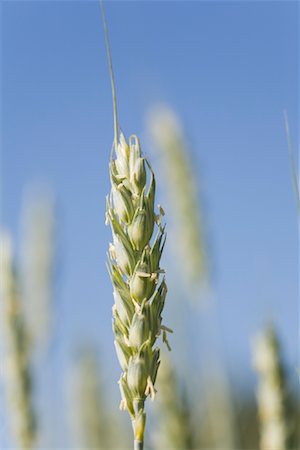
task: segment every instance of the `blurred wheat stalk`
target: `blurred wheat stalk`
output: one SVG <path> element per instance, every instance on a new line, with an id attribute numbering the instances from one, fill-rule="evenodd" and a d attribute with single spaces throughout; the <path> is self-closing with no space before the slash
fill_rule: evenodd
<path id="1" fill-rule="evenodd" d="M 107 400 L 104 395 L 99 364 L 94 350 L 89 348 L 81 352 L 72 372 L 71 412 L 73 417 L 71 417 L 73 425 L 73 435 L 75 438 L 76 446 L 83 449 L 106 450 L 110 448 L 117 448 L 120 443 L 120 438 L 122 434 L 120 426 L 110 414 Z M 118 429 L 118 434 L 114 431 Z"/>
<path id="2" fill-rule="evenodd" d="M 259 383 L 257 391 L 257 395 L 258 411 L 260 423 L 260 450 L 284 450 L 288 448 L 288 442 L 289 434 L 286 419 L 287 415 L 286 402 L 286 394 L 284 372 L 280 353 L 279 342 L 274 327 L 270 324 L 255 338 L 253 349 L 253 355 L 254 365 L 259 376 Z"/>
<path id="3" fill-rule="evenodd" d="M 54 245 L 55 224 L 54 215 L 55 201 L 53 193 L 49 188 L 39 186 L 28 189 L 25 195 L 23 204 L 22 225 L 21 256 L 20 272 L 21 284 L 21 289 L 24 307 L 25 318 L 30 336 L 35 345 L 41 347 L 46 343 L 49 333 L 52 319 L 51 306 L 53 283 L 54 254 L 55 250 Z"/>
<path id="4" fill-rule="evenodd" d="M 46 329 L 46 323 L 49 316 L 50 287 L 52 283 L 51 275 L 52 271 L 53 227 L 53 202 L 46 196 L 42 196 L 31 203 L 31 198 L 27 196 L 24 206 L 27 226 L 22 238 L 23 259 L 21 269 L 14 261 L 12 239 L 7 231 L 1 233 L 1 302 L 3 326 L 4 357 L 5 363 L 4 373 L 5 389 L 10 414 L 12 433 L 17 445 L 24 450 L 34 448 L 38 437 L 37 418 L 33 401 L 35 384 L 33 377 L 33 363 L 35 350 L 44 341 Z"/>
<path id="5" fill-rule="evenodd" d="M 205 282 L 208 274 L 206 246 L 205 245 L 204 220 L 201 207 L 201 201 L 197 187 L 195 175 L 189 156 L 189 152 L 186 138 L 185 138 L 182 126 L 174 111 L 166 106 L 158 106 L 153 108 L 149 115 L 148 126 L 150 131 L 150 135 L 154 143 L 154 147 L 159 148 L 159 160 L 163 169 L 163 176 L 172 207 L 174 231 L 175 232 L 173 249 L 179 252 L 179 256 L 184 263 L 180 266 L 187 280 L 189 286 L 199 282 Z"/>
<path id="6" fill-rule="evenodd" d="M 4 374 L 7 398 L 10 415 L 12 431 L 16 439 L 16 443 L 20 448 L 25 450 L 33 448 L 36 436 L 36 417 L 32 402 L 31 349 L 21 303 L 19 286 L 13 264 L 13 255 L 11 237 L 7 233 L 1 235 L 1 302 L 3 310 L 3 317 L 5 348 L 5 360 Z"/>
<path id="7" fill-rule="evenodd" d="M 290 163 L 292 179 L 297 202 L 298 212 L 300 215 L 300 196 L 299 179 L 297 175 L 296 165 L 294 160 L 293 153 L 293 148 L 290 131 L 288 117 L 287 111 L 284 110 L 284 118 L 286 135 L 288 148 L 288 152 Z"/>
<path id="8" fill-rule="evenodd" d="M 152 438 L 154 449 L 172 449 L 189 450 L 195 448 L 195 436 L 198 434 L 193 420 L 194 416 L 194 412 L 187 396 L 186 393 L 180 391 L 180 387 L 175 374 L 175 369 L 166 355 L 162 363 L 158 377 L 157 385 L 160 394 L 156 405 L 157 419 L 157 428 L 153 433 L 153 438 Z"/>

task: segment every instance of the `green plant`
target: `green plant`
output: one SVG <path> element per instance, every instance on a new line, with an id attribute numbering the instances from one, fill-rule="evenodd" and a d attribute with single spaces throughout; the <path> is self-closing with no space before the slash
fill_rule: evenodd
<path id="1" fill-rule="evenodd" d="M 157 383 L 160 394 L 156 404 L 157 429 L 153 432 L 153 446 L 155 450 L 166 449 L 191 450 L 196 448 L 195 437 L 197 433 L 193 419 L 195 417 L 193 407 L 185 389 L 182 389 L 176 371 L 169 358 L 164 357 L 159 373 Z"/>
<path id="2" fill-rule="evenodd" d="M 46 189 L 42 186 L 37 186 L 37 188 L 31 187 L 26 193 L 23 206 L 22 223 L 21 255 L 20 274 L 22 298 L 24 307 L 24 313 L 31 342 L 37 348 L 41 349 L 46 343 L 49 336 L 49 332 L 52 322 L 51 306 L 53 293 L 53 280 L 55 248 L 55 233 L 54 196 L 50 189 Z M 36 314 L 31 314 L 33 310 Z"/>
<path id="3" fill-rule="evenodd" d="M 83 449 L 104 450 L 117 447 L 116 435 L 114 431 L 116 424 L 112 417 L 110 417 L 108 405 L 103 390 L 103 386 L 100 367 L 96 353 L 93 348 L 88 348 L 81 351 L 71 373 L 72 394 L 71 399 L 72 403 L 70 408 L 72 415 L 73 434 L 75 438 L 76 446 Z"/>
<path id="4" fill-rule="evenodd" d="M 290 163 L 293 185 L 296 197 L 298 212 L 299 214 L 300 212 L 300 197 L 299 182 L 295 165 L 295 163 L 293 155 L 293 148 L 292 143 L 289 126 L 288 116 L 286 111 L 284 111 L 284 117 L 286 136 L 287 138 L 288 152 Z"/>
<path id="5" fill-rule="evenodd" d="M 284 372 L 280 354 L 279 341 L 275 330 L 273 326 L 269 325 L 256 337 L 253 350 L 254 364 L 259 376 L 259 383 L 257 391 L 257 398 L 260 427 L 260 446 L 261 450 L 284 450 L 288 448 L 288 441 L 289 435 L 286 418 L 287 417 L 286 404 L 286 393 Z"/>
<path id="6" fill-rule="evenodd" d="M 150 396 L 154 400 L 156 375 L 160 362 L 160 352 L 158 347 L 154 347 L 157 337 L 162 333 L 164 342 L 169 346 L 165 332 L 172 331 L 163 325 L 161 315 L 164 305 L 167 289 L 163 271 L 160 267 L 160 261 L 165 242 L 165 228 L 162 224 L 163 209 L 159 207 L 159 215 L 155 211 L 155 177 L 149 161 L 142 155 L 138 136 L 132 135 L 127 142 L 123 133 L 118 134 L 118 127 L 115 86 L 104 9 L 101 1 L 111 78 L 114 109 L 114 145 L 109 167 L 110 172 L 111 192 L 106 201 L 106 220 L 111 227 L 114 242 L 109 245 L 108 268 L 114 289 L 113 326 L 116 350 L 123 373 L 119 382 L 122 396 L 121 407 L 129 412 L 132 422 L 134 434 L 134 449 L 139 450 L 143 448 L 146 415 L 144 410 L 146 397 Z"/>
<path id="7" fill-rule="evenodd" d="M 199 283 L 205 285 L 208 281 L 208 256 L 207 252 L 204 225 L 204 215 L 201 206 L 195 173 L 183 127 L 181 122 L 173 110 L 166 106 L 155 106 L 150 112 L 148 125 L 154 148 L 157 148 L 158 155 L 163 171 L 163 179 L 167 179 L 166 188 L 170 202 L 170 210 L 173 216 L 174 242 L 172 249 L 177 252 L 175 256 L 180 258 L 186 262 L 181 269 L 181 273 L 186 277 L 186 286 L 190 291 L 192 287 L 199 289 Z"/>
<path id="8" fill-rule="evenodd" d="M 0 252 L 1 259 L 0 264 L 1 271 L 0 275 L 1 283 L 1 300 L 3 327 L 3 339 L 5 343 L 5 389 L 10 415 L 12 432 L 17 445 L 24 450 L 31 450 L 34 446 L 36 438 L 36 417 L 32 400 L 31 348 L 26 325 L 22 308 L 19 285 L 16 273 L 13 266 L 13 258 L 11 238 L 7 233 L 1 235 Z"/>

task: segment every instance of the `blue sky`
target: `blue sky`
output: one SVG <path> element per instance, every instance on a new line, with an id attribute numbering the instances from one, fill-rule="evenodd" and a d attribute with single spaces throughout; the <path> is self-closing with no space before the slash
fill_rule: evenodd
<path id="1" fill-rule="evenodd" d="M 250 369 L 249 339 L 270 315 L 278 323 L 290 366 L 296 366 L 298 356 L 298 240 L 296 204 L 292 187 L 283 122 L 283 108 L 288 110 L 294 148 L 298 148 L 299 101 L 298 82 L 299 78 L 298 7 L 297 2 L 150 2 L 105 2 L 117 87 L 120 124 L 126 135 L 135 133 L 145 138 L 144 151 L 152 156 L 146 137 L 146 114 L 156 102 L 164 102 L 172 106 L 183 121 L 188 136 L 196 172 L 200 173 L 213 252 L 214 269 L 213 278 L 224 349 L 232 372 L 247 378 Z M 111 287 L 104 263 L 110 232 L 104 224 L 104 199 L 109 189 L 108 162 L 113 135 L 110 83 L 99 4 L 95 2 L 4 1 L 2 5 L 2 178 L 2 222 L 18 237 L 21 202 L 25 187 L 34 180 L 45 180 L 53 186 L 58 199 L 58 255 L 60 271 L 58 287 L 55 359 L 61 364 L 82 336 L 100 343 L 107 367 L 112 367 L 117 380 L 119 371 L 116 361 L 112 361 L 113 341 L 111 330 Z M 172 301 L 170 297 L 167 313 L 172 317 Z"/>

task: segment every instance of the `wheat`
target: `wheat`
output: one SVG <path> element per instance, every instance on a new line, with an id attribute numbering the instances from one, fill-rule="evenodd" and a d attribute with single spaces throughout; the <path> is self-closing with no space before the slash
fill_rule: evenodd
<path id="1" fill-rule="evenodd" d="M 113 448 L 112 443 L 114 436 L 113 430 L 114 424 L 112 420 L 108 416 L 108 408 L 104 397 L 103 392 L 100 374 L 100 368 L 95 353 L 92 349 L 88 349 L 81 352 L 71 375 L 72 394 L 71 401 L 71 405 L 73 432 L 76 439 L 76 446 L 83 449 L 106 450 L 109 448 Z"/>
<path id="2" fill-rule="evenodd" d="M 164 173 L 164 179 L 168 180 L 167 187 L 171 208 L 174 218 L 174 242 L 177 242 L 172 247 L 185 262 L 180 272 L 185 275 L 188 289 L 199 282 L 206 282 L 208 274 L 206 244 L 203 215 L 195 175 L 189 155 L 189 151 L 183 128 L 178 117 L 168 106 L 157 106 L 150 112 L 148 121 L 150 134 L 154 144 L 154 148 L 158 148 L 158 154 Z"/>
<path id="3" fill-rule="evenodd" d="M 106 221 L 111 226 L 113 241 L 110 245 L 108 259 L 108 268 L 114 289 L 113 326 L 117 354 L 123 372 L 119 382 L 122 398 L 121 407 L 129 412 L 132 422 L 134 434 L 134 449 L 139 450 L 143 448 L 146 415 L 144 410 L 145 400 L 149 396 L 154 400 L 156 375 L 160 362 L 160 352 L 158 347 L 154 347 L 157 337 L 162 333 L 164 342 L 168 345 L 166 332 L 171 330 L 162 325 L 161 314 L 164 306 L 167 289 L 163 271 L 160 267 L 160 261 L 165 242 L 165 228 L 162 224 L 163 209 L 159 207 L 159 215 L 155 211 L 155 177 L 149 161 L 142 154 L 138 136 L 132 135 L 127 142 L 122 132 L 118 138 L 118 127 L 115 89 L 106 22 L 102 2 L 101 3 L 111 77 L 114 108 L 114 147 L 109 166 L 111 186 L 111 192 L 106 201 Z"/>
<path id="4" fill-rule="evenodd" d="M 195 424 L 192 420 L 194 411 L 186 392 L 181 389 L 177 378 L 175 370 L 169 359 L 165 357 L 160 369 L 157 383 L 160 394 L 156 406 L 158 420 L 157 421 L 158 425 L 157 429 L 153 434 L 153 443 L 154 449 L 174 449 L 187 450 L 195 448 L 195 437 L 196 433 Z"/>
<path id="5" fill-rule="evenodd" d="M 153 347 L 158 336 L 162 330 L 164 340 L 167 344 L 166 331 L 170 330 L 163 326 L 161 314 L 163 309 L 167 290 L 165 279 L 160 277 L 163 272 L 160 267 L 160 261 L 165 241 L 164 228 L 161 224 L 161 215 L 156 215 L 154 210 L 155 188 L 155 179 L 150 164 L 141 155 L 139 142 L 136 136 L 130 138 L 130 146 L 121 133 L 120 142 L 116 151 L 117 158 L 110 161 L 110 172 L 112 188 L 110 196 L 107 200 L 107 220 L 111 226 L 113 238 L 109 253 L 109 270 L 114 289 L 113 326 L 116 350 L 123 373 L 120 382 L 122 397 L 121 407 L 128 410 L 132 418 L 136 448 L 142 448 L 145 423 L 144 402 L 149 394 L 153 400 L 155 393 L 154 385 L 159 364 L 159 349 Z M 146 193 L 146 163 L 150 173 L 150 184 Z M 156 226 L 156 235 L 152 243 L 151 239 Z"/>
<path id="6" fill-rule="evenodd" d="M 260 334 L 257 337 L 254 344 L 254 365 L 259 375 L 259 384 L 257 392 L 257 397 L 260 425 L 260 446 L 261 450 L 287 450 L 288 432 L 286 421 L 286 395 L 284 381 L 284 376 L 282 364 L 280 359 L 279 344 L 274 327 L 270 325 Z"/>
<path id="7" fill-rule="evenodd" d="M 52 192 L 48 189 L 43 188 L 39 185 L 39 191 L 35 191 L 33 188 L 27 191 L 23 206 L 21 252 L 21 285 L 22 297 L 24 301 L 24 312 L 28 330 L 32 343 L 37 347 L 42 347 L 46 342 L 50 326 L 51 318 L 51 308 L 54 255 L 54 197 Z"/>
<path id="8" fill-rule="evenodd" d="M 36 434 L 35 414 L 32 403 L 32 380 L 30 366 L 30 351 L 28 335 L 21 306 L 20 295 L 17 279 L 13 267 L 11 237 L 6 233 L 1 236 L 0 254 L 1 258 L 1 309 L 3 321 L 6 362 L 4 371 L 8 404 L 11 414 L 10 413 L 12 431 L 19 447 L 24 450 L 32 449 L 34 445 Z"/>

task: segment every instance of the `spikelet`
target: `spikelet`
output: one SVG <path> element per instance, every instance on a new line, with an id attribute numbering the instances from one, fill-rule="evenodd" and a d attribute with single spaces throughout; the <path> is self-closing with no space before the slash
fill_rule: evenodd
<path id="1" fill-rule="evenodd" d="M 157 430 L 153 434 L 153 444 L 154 450 L 167 449 L 189 450 L 195 448 L 195 444 L 194 440 L 196 435 L 195 425 L 192 420 L 194 411 L 186 394 L 181 390 L 174 370 L 169 359 L 165 357 L 159 372 L 157 384 L 160 394 L 156 406 L 158 421 L 157 419 L 158 426 Z"/>
<path id="2" fill-rule="evenodd" d="M 113 241 L 110 245 L 108 257 L 108 268 L 114 289 L 113 324 L 116 351 L 123 372 L 119 382 L 122 397 L 121 408 L 129 412 L 133 426 L 135 450 L 143 450 L 146 415 L 144 410 L 145 400 L 149 395 L 153 400 L 156 392 L 154 386 L 160 361 L 160 350 L 155 345 L 158 336 L 162 333 L 163 340 L 169 348 L 166 331 L 173 331 L 162 325 L 162 312 L 166 298 L 167 288 L 160 262 L 165 242 L 165 228 L 162 224 L 163 209 L 159 207 L 159 215 L 155 210 L 155 192 L 156 186 L 154 174 L 149 161 L 142 154 L 138 136 L 132 135 L 127 142 L 122 132 L 118 137 L 118 126 L 115 85 L 105 15 L 102 0 L 100 2 L 102 11 L 111 80 L 114 117 L 114 145 L 109 167 L 111 186 L 111 191 L 106 202 L 106 222 L 111 226 Z"/>
<path id="3" fill-rule="evenodd" d="M 21 307 L 20 296 L 16 275 L 13 269 L 12 250 L 11 240 L 8 234 L 4 233 L 1 237 L 0 253 L 1 259 L 0 263 L 1 269 L 0 279 L 1 281 L 1 310 L 2 316 L 5 347 L 5 366 L 4 370 L 5 384 L 5 388 L 10 414 L 12 432 L 19 448 L 25 450 L 29 450 L 33 448 L 36 435 L 35 415 L 32 403 L 32 380 L 30 366 L 30 349 L 28 345 L 28 337 L 23 314 Z"/>
<path id="4" fill-rule="evenodd" d="M 149 124 L 150 136 L 159 152 L 159 160 L 161 161 L 169 197 L 171 208 L 174 218 L 174 241 L 176 245 L 171 246 L 174 250 L 179 251 L 179 257 L 186 262 L 181 268 L 187 280 L 188 287 L 199 282 L 206 282 L 208 273 L 206 247 L 203 218 L 195 177 L 189 157 L 189 153 L 182 126 L 178 118 L 172 110 L 166 106 L 156 106 L 149 115 Z"/>
<path id="5" fill-rule="evenodd" d="M 25 197 L 23 208 L 23 221 L 21 247 L 21 283 L 22 297 L 24 301 L 24 312 L 28 329 L 32 343 L 40 348 L 46 343 L 49 331 L 51 319 L 51 304 L 53 273 L 54 251 L 54 197 L 52 192 L 48 189 L 39 187 L 38 191 L 30 189 Z"/>
<path id="6" fill-rule="evenodd" d="M 262 333 L 258 335 L 254 343 L 253 355 L 254 361 L 254 366 L 259 376 L 259 383 L 257 393 L 258 410 L 260 423 L 260 450 L 283 450 L 287 449 L 288 437 L 288 431 L 286 421 L 286 397 L 283 368 L 280 358 L 279 344 L 274 327 L 269 325 Z"/>

